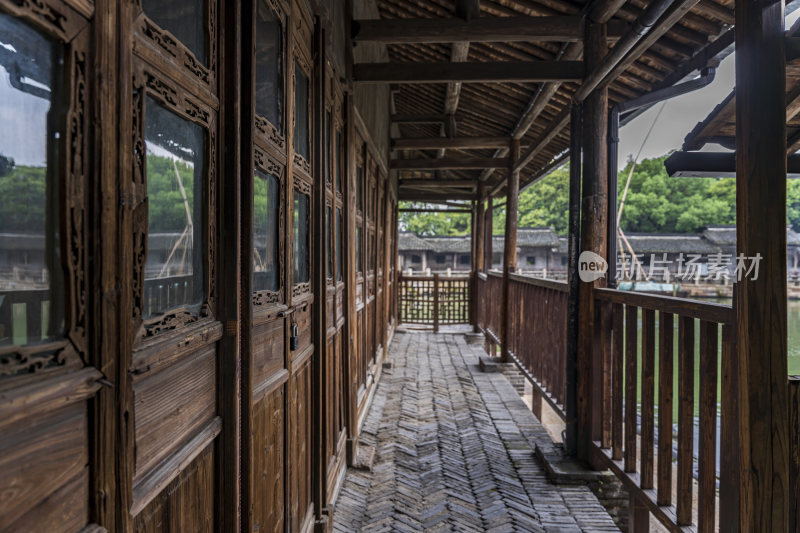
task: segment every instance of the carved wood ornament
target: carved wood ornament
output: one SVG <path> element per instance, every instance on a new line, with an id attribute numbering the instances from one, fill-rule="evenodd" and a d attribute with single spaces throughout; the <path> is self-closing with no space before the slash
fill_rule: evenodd
<path id="1" fill-rule="evenodd" d="M 89 59 L 89 22 L 85 15 L 67 3 L 50 0 L 11 1 L 0 0 L 0 12 L 5 11 L 25 21 L 63 45 L 65 79 L 63 101 L 54 104 L 66 106 L 66 112 L 58 129 L 65 134 L 58 140 L 60 156 L 56 163 L 61 191 L 59 202 L 59 235 L 61 263 L 64 269 L 65 316 L 63 338 L 50 343 L 32 346 L 6 346 L 0 348 L 0 390 L 21 385 L 44 373 L 63 373 L 86 366 L 87 358 L 87 302 L 88 298 L 86 233 L 87 225 L 87 166 L 90 160 L 87 127 L 88 123 L 87 74 Z"/>

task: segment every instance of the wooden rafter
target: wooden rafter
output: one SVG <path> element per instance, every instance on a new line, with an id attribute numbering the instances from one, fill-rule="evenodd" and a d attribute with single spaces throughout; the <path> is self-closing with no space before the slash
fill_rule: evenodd
<path id="1" fill-rule="evenodd" d="M 514 16 L 510 17 L 488 17 L 466 20 L 459 18 L 437 18 L 361 20 L 353 21 L 353 42 L 371 42 L 387 44 L 412 44 L 449 43 L 462 41 L 471 42 L 570 42 L 582 40 L 584 23 L 580 16 L 547 16 L 541 17 Z M 620 35 L 627 25 L 615 22 L 610 28 L 612 35 Z"/>
<path id="2" fill-rule="evenodd" d="M 509 161 L 508 158 L 444 158 L 440 159 L 395 159 L 390 161 L 390 169 L 399 170 L 464 170 L 494 168 L 508 168 Z"/>
<path id="3" fill-rule="evenodd" d="M 425 137 L 421 138 L 401 138 L 392 140 L 392 148 L 396 150 L 429 150 L 452 149 L 484 149 L 508 147 L 510 143 L 510 137 L 455 137 L 451 138 L 439 137 Z"/>
<path id="4" fill-rule="evenodd" d="M 584 74 L 583 62 L 576 61 L 538 61 L 524 62 L 512 61 L 514 62 L 412 63 L 356 63 L 353 68 L 354 83 L 436 83 L 459 82 L 530 82 L 575 81 L 582 79 Z"/>

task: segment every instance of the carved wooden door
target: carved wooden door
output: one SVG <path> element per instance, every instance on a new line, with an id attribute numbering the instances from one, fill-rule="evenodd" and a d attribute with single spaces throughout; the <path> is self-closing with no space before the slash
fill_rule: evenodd
<path id="1" fill-rule="evenodd" d="M 123 178 L 119 186 L 122 194 L 120 274 L 125 281 L 121 302 L 121 364 L 128 369 L 128 378 L 119 386 L 123 412 L 128 414 L 122 427 L 120 482 L 123 508 L 136 531 L 214 531 L 220 510 L 215 504 L 222 485 L 219 474 L 221 428 L 219 372 L 223 326 L 218 318 L 217 229 L 219 87 L 217 5 L 215 1 L 185 0 L 174 2 L 143 0 L 124 4 L 121 15 L 125 31 L 120 40 L 124 45 L 120 77 L 124 92 L 120 125 Z"/>
<path id="2" fill-rule="evenodd" d="M 313 295 L 311 251 L 312 205 L 312 98 L 311 17 L 307 5 L 301 2 L 287 3 L 277 0 L 255 0 L 245 3 L 242 20 L 253 22 L 243 33 L 242 120 L 254 126 L 244 129 L 242 139 L 242 248 L 245 252 L 243 288 L 244 292 L 242 362 L 243 530 L 264 532 L 307 531 L 313 524 L 312 477 L 312 364 L 315 350 L 311 337 Z"/>
<path id="3" fill-rule="evenodd" d="M 4 531 L 93 531 L 97 512 L 89 509 L 94 492 L 90 479 L 90 469 L 98 470 L 98 453 L 90 434 L 93 401 L 98 395 L 100 357 L 91 340 L 93 319 L 89 269 L 90 233 L 88 211 L 91 160 L 88 85 L 93 72 L 90 41 L 94 14 L 81 3 L 56 1 L 24 2 L 1 0 L 0 5 L 0 117 L 0 235 L 0 473 L 0 528 Z"/>
<path id="4" fill-rule="evenodd" d="M 346 466 L 346 405 L 347 391 L 344 356 L 345 338 L 346 286 L 344 270 L 344 231 L 345 217 L 344 168 L 345 158 L 343 130 L 343 94 L 330 64 L 326 73 L 326 96 L 324 134 L 324 165 L 326 169 L 325 190 L 325 222 L 326 296 L 325 327 L 324 377 L 323 432 L 326 506 L 331 504 L 342 481 Z"/>
<path id="5" fill-rule="evenodd" d="M 351 238 L 353 243 L 352 250 L 352 258 L 354 266 L 354 322 L 351 329 L 351 388 L 353 392 L 355 412 L 351 419 L 351 423 L 354 431 L 361 413 L 361 408 L 365 403 L 367 396 L 368 355 L 366 349 L 365 296 L 365 241 L 365 189 L 366 175 L 365 168 L 366 146 L 358 132 L 354 131 L 352 138 L 353 142 L 350 148 L 353 154 L 354 164 L 354 171 L 351 177 L 351 190 L 352 204 L 356 207 L 351 211 L 353 218 Z"/>

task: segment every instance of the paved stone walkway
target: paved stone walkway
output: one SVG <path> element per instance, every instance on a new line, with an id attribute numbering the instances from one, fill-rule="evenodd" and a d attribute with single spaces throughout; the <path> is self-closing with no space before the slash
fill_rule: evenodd
<path id="1" fill-rule="evenodd" d="M 388 357 L 394 368 L 385 369 L 363 428 L 360 445 L 376 447 L 372 472 L 350 469 L 334 510 L 334 529 L 338 532 L 376 531 L 537 532 L 619 531 L 590 490 L 583 486 L 557 486 L 550 484 L 532 452 L 535 441 L 548 438 L 547 433 L 501 373 L 481 373 L 476 364 L 483 348 L 467 344 L 464 335 L 421 332 L 397 332 Z"/>

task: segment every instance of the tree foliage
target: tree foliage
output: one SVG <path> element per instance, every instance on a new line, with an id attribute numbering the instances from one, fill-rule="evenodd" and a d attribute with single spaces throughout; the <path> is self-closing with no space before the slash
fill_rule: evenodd
<path id="1" fill-rule="evenodd" d="M 147 158 L 147 188 L 148 194 L 149 228 L 152 233 L 180 233 L 187 227 L 187 214 L 175 171 L 177 169 L 183 185 L 192 219 L 195 224 L 200 222 L 194 212 L 195 178 L 195 169 L 183 162 L 160 156 L 149 154 Z"/>
<path id="2" fill-rule="evenodd" d="M 44 233 L 45 227 L 46 192 L 46 167 L 13 166 L 13 161 L 5 159 L 11 161 L 0 175 L 0 222 L 0 232 Z"/>
<path id="3" fill-rule="evenodd" d="M 671 178 L 665 173 L 664 156 L 640 161 L 634 168 L 624 205 L 621 227 L 625 232 L 668 233 L 698 233 L 708 226 L 735 224 L 735 207 L 736 191 L 734 178 Z M 566 235 L 568 228 L 569 165 L 565 165 L 523 191 L 519 199 L 519 227 L 552 227 L 559 235 Z M 404 227 L 421 235 L 457 235 L 462 233 L 452 231 L 453 217 L 466 215 L 436 215 L 404 213 L 402 219 L 405 223 Z M 787 221 L 796 231 L 800 231 L 800 180 L 788 179 L 787 184 Z M 493 234 L 502 236 L 505 226 L 505 208 L 501 206 L 493 211 Z M 621 199 L 633 162 L 629 161 L 618 177 L 618 206 Z M 495 203 L 504 204 L 503 199 L 495 199 Z"/>

